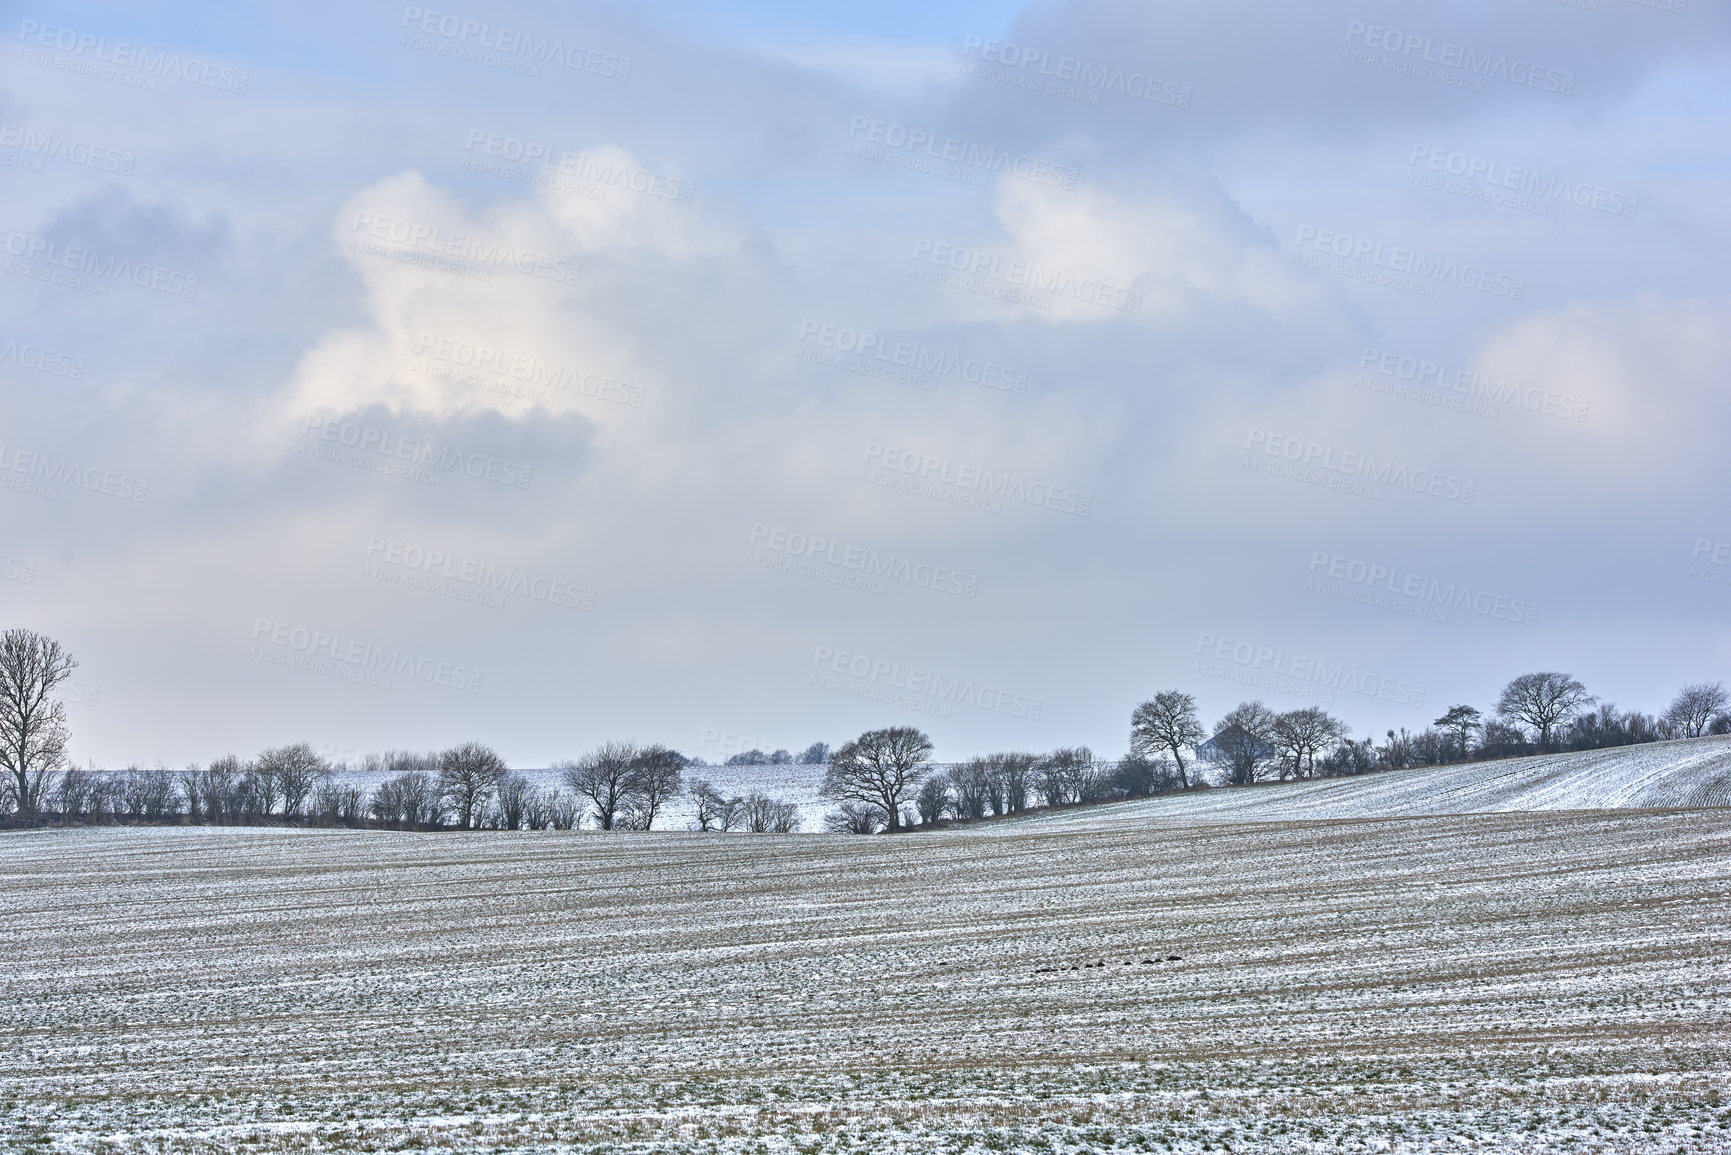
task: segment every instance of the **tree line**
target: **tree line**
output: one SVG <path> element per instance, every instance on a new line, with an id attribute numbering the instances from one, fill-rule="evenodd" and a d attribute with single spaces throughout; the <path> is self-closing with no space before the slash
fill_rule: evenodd
<path id="1" fill-rule="evenodd" d="M 872 833 L 906 827 L 1018 814 L 1036 806 L 1054 807 L 1135 798 L 1209 787 L 1363 774 L 1425 765 L 1600 748 L 1731 732 L 1731 697 L 1720 682 L 1685 685 L 1663 713 L 1656 716 L 1602 702 L 1572 675 L 1549 671 L 1521 675 L 1506 684 L 1488 713 L 1466 703 L 1452 706 L 1421 732 L 1388 730 L 1384 741 L 1352 738 L 1348 725 L 1316 706 L 1277 713 L 1258 700 L 1242 702 L 1205 728 L 1194 696 L 1179 690 L 1161 691 L 1132 710 L 1128 755 L 1116 761 L 1098 761 L 1086 747 L 987 755 L 941 770 L 928 765 L 930 740 L 912 727 L 870 732 L 839 749 L 830 761 L 823 792 L 841 803 L 826 819 L 826 829 L 852 833 Z"/>
<path id="2" fill-rule="evenodd" d="M 442 751 L 371 754 L 356 767 L 329 761 L 306 742 L 268 749 L 249 761 L 231 755 L 188 768 L 79 769 L 68 764 L 69 726 L 55 690 L 78 665 L 57 642 L 24 629 L 0 633 L 0 811 L 15 821 L 367 825 L 404 829 L 651 830 L 677 801 L 688 801 L 695 830 L 787 833 L 800 829 L 797 804 L 757 792 L 729 796 L 706 778 L 688 776 L 705 765 L 661 744 L 605 743 L 578 759 L 554 764 L 555 785 L 540 785 L 483 743 L 467 742 Z M 825 767 L 821 795 L 837 804 L 823 821 L 828 831 L 871 833 L 1219 786 L 1369 773 L 1416 766 L 1731 733 L 1731 699 L 1722 683 L 1688 684 L 1658 716 L 1603 703 L 1572 675 L 1549 671 L 1522 675 L 1508 682 L 1488 711 L 1457 703 L 1418 734 L 1388 729 L 1385 740 L 1354 739 L 1345 723 L 1316 706 L 1277 713 L 1258 700 L 1242 702 L 1205 728 L 1193 696 L 1177 689 L 1158 693 L 1131 711 L 1128 755 L 1116 760 L 1100 760 L 1086 747 L 992 754 L 943 765 L 933 763 L 931 739 L 913 726 L 870 730 L 836 748 L 814 742 L 798 761 Z M 381 780 L 367 790 L 350 779 L 354 769 Z M 774 763 L 795 761 L 777 750 Z"/>
<path id="3" fill-rule="evenodd" d="M 13 774 L 1 792 L 8 814 L 69 822 L 187 823 L 221 825 L 295 824 L 333 826 L 372 826 L 410 830 L 573 830 L 587 825 L 600 830 L 649 830 L 679 798 L 690 798 L 699 830 L 788 833 L 800 827 L 797 805 L 756 792 L 730 797 L 704 780 L 685 781 L 686 758 L 664 746 L 607 743 L 576 760 L 555 764 L 556 785 L 541 785 L 524 772 L 510 768 L 496 751 L 476 741 L 433 752 L 394 751 L 368 757 L 355 767 L 330 761 L 305 742 L 266 750 L 250 761 L 228 756 L 180 770 L 132 767 L 110 772 L 72 767 L 21 781 Z M 369 789 L 351 780 L 353 770 L 384 778 Z"/>

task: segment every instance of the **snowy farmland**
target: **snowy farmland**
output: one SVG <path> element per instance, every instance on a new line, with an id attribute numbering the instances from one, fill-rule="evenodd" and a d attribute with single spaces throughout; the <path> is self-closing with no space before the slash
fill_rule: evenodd
<path id="1" fill-rule="evenodd" d="M 1394 771 L 1356 777 L 1264 784 L 1248 788 L 1210 790 L 1031 817 L 1032 821 L 1073 828 L 1133 825 L 1154 821 L 1272 821 L 1535 811 L 1731 806 L 1731 735 L 1553 755 Z"/>
<path id="2" fill-rule="evenodd" d="M 0 1149 L 11 1151 L 1281 1151 L 1731 1151 L 1731 811 L 1629 811 L 1247 822 L 1146 822 L 1068 829 L 1055 817 L 893 837 L 559 833 L 462 835 L 255 828 L 95 828 L 0 835 L 7 1030 L 0 1046 Z"/>

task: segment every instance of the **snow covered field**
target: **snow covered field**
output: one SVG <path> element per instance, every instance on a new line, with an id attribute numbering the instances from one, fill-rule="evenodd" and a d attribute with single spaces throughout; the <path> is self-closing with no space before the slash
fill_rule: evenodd
<path id="1" fill-rule="evenodd" d="M 1657 743 L 1611 749 L 1385 772 L 1352 778 L 1264 784 L 1253 787 L 1206 791 L 1030 817 L 1027 821 L 1075 829 L 1144 824 L 1150 821 L 1272 821 L 1507 812 L 1720 806 L 1731 806 L 1731 736 Z"/>
<path id="2" fill-rule="evenodd" d="M 1518 813 L 1290 822 L 1161 822 L 1069 829 L 1056 817 L 894 837 L 399 833 L 241 828 L 71 829 L 0 834 L 0 1007 L 0 1148 L 9 1151 L 1078 1151 L 1731 1151 L 1731 810 Z"/>

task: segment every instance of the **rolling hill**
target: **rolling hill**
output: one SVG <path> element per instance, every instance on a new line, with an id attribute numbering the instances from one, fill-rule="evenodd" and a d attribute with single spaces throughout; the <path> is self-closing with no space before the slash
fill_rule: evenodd
<path id="1" fill-rule="evenodd" d="M 1032 816 L 1024 821 L 1072 828 L 1143 823 L 1241 822 L 1431 816 L 1511 812 L 1731 806 L 1731 735 L 1600 750 L 1395 771 L 1350 778 L 1264 784 L 1245 788 L 1218 789 Z"/>

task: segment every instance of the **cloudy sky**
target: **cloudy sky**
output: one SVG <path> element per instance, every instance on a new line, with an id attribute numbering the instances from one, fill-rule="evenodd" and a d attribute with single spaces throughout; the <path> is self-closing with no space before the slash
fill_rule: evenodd
<path id="1" fill-rule="evenodd" d="M 1681 682 L 1731 677 L 1731 421 L 1731 16 L 1699 0 L 1244 3 L 474 3 L 465 6 L 9 4 L 0 81 L 0 599 L 4 621 L 58 637 L 81 662 L 70 696 L 77 760 L 186 762 L 305 738 L 337 755 L 481 739 L 534 766 L 613 738 L 662 741 L 713 760 L 746 744 L 795 747 L 894 723 L 926 727 L 942 756 L 1081 743 L 1121 754 L 1132 705 L 1162 688 L 1195 692 L 1209 721 L 1247 696 L 1281 709 L 1321 702 L 1363 734 L 1423 723 L 1529 669 L 1566 669 L 1621 705 L 1658 709 Z"/>

